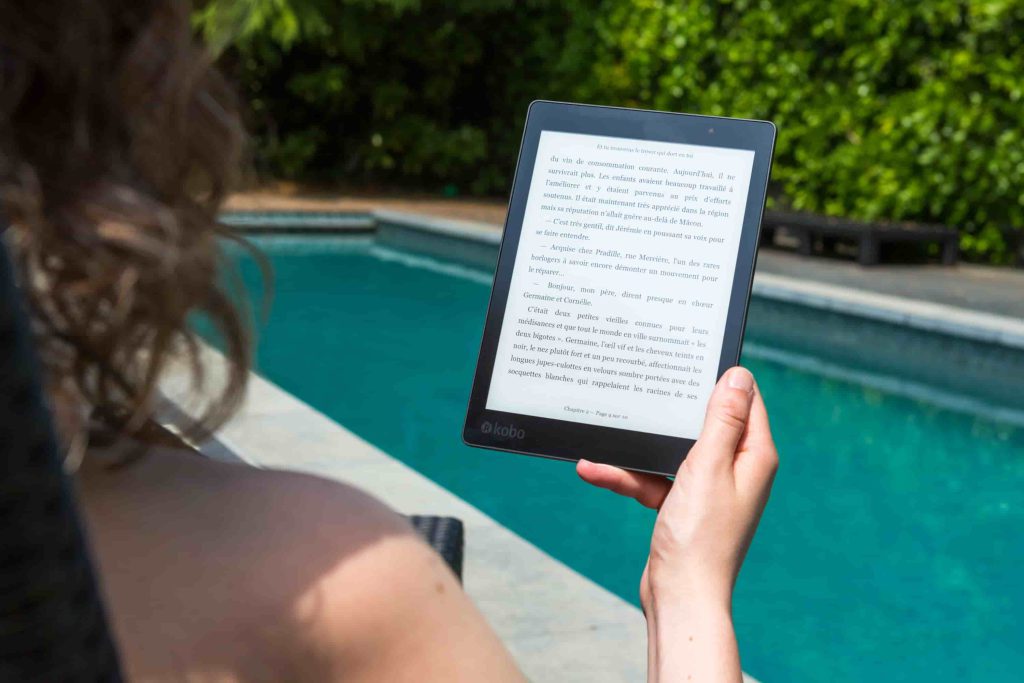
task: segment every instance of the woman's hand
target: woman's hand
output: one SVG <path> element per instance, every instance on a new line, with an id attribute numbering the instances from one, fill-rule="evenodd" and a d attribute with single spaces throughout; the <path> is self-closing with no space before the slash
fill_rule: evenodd
<path id="1" fill-rule="evenodd" d="M 650 625 L 651 676 L 671 671 L 673 676 L 688 670 L 695 680 L 730 680 L 740 675 L 731 622 L 732 588 L 767 501 L 778 462 L 762 397 L 749 370 L 734 367 L 722 377 L 711 396 L 702 433 L 673 481 L 656 475 L 642 474 L 581 460 L 576 468 L 581 479 L 633 499 L 659 511 L 653 533 L 648 564 L 641 581 L 641 602 Z M 702 636 L 702 648 L 694 646 L 697 635 Z M 669 664 L 678 657 L 680 669 Z M 663 641 L 671 643 L 671 652 L 667 651 Z M 680 653 L 693 649 L 687 656 Z"/>

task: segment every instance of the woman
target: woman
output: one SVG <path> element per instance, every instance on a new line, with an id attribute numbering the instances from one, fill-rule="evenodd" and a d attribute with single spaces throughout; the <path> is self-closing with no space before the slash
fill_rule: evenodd
<path id="1" fill-rule="evenodd" d="M 189 6 L 179 0 L 4 0 L 0 12 L 0 196 L 44 364 L 49 394 L 75 477 L 125 668 L 132 680 L 244 681 L 523 680 L 513 660 L 444 565 L 393 511 L 354 488 L 303 475 L 222 464 L 198 456 L 181 440 L 155 425 L 156 386 L 171 362 L 190 362 L 197 388 L 212 396 L 204 419 L 181 429 L 196 438 L 218 427 L 240 402 L 251 357 L 245 323 L 223 286 L 216 214 L 238 166 L 241 135 L 235 103 L 189 31 Z M 725 375 L 714 392 L 701 438 L 673 481 L 582 461 L 577 472 L 585 480 L 660 510 L 639 592 L 649 626 L 649 680 L 739 681 L 741 673 L 730 613 L 733 584 L 769 493 L 777 461 L 761 396 L 750 373 L 737 367 Z M 190 321 L 203 316 L 221 335 L 229 366 L 226 383 L 210 390 Z"/>

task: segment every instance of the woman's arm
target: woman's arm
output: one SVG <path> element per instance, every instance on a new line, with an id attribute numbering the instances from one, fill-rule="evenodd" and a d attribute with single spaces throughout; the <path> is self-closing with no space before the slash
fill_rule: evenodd
<path id="1" fill-rule="evenodd" d="M 76 480 L 128 679 L 152 681 L 216 680 L 236 683 L 362 681 L 473 681 L 518 682 L 524 680 L 513 659 L 439 556 L 419 538 L 407 521 L 364 492 L 344 484 L 297 473 L 272 471 L 214 461 L 170 448 L 152 452 L 130 466 L 113 470 L 99 458 L 87 458 Z"/>
<path id="2" fill-rule="evenodd" d="M 345 544 L 347 553 L 318 576 L 292 604 L 297 620 L 306 625 L 308 656 L 316 652 L 321 665 L 304 670 L 303 681 L 343 681 L 349 683 L 385 681 L 418 683 L 427 681 L 519 683 L 525 680 L 509 653 L 442 559 L 415 534 L 408 522 L 372 498 L 357 491 L 340 489 L 331 482 L 306 481 L 296 484 L 309 490 L 297 494 L 293 504 L 308 506 L 302 516 L 311 522 L 324 517 L 337 521 L 333 528 L 320 529 L 317 538 L 306 533 L 302 546 L 322 545 L 357 528 L 356 538 Z"/>
<path id="3" fill-rule="evenodd" d="M 321 611 L 322 652 L 339 657 L 335 677 L 312 676 L 307 680 L 424 682 L 429 681 L 519 683 L 525 680 L 507 650 L 438 555 L 414 535 L 395 528 L 387 538 L 360 553 L 326 577 L 298 608 L 314 615 L 320 602 L 331 607 Z"/>
<path id="4" fill-rule="evenodd" d="M 711 397 L 702 434 L 673 480 L 581 460 L 577 473 L 590 483 L 632 498 L 659 511 L 652 538 L 649 562 L 641 581 L 641 601 L 649 625 L 649 681 L 741 681 L 742 675 L 731 615 L 732 588 L 767 501 L 778 462 L 763 400 L 750 372 L 737 367 L 724 374 Z"/>
<path id="5" fill-rule="evenodd" d="M 740 682 L 742 678 L 738 648 L 733 628 L 730 606 L 696 597 L 692 599 L 680 598 L 656 601 L 650 609 L 645 610 L 648 626 L 648 681 L 677 681 Z"/>

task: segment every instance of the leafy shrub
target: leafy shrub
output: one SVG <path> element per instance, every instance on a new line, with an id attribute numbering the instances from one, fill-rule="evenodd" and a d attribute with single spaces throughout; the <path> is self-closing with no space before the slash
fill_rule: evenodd
<path id="1" fill-rule="evenodd" d="M 250 99 L 263 168 L 278 176 L 395 184 L 430 189 L 453 184 L 469 193 L 504 193 L 507 189 L 526 105 L 535 98 L 563 99 L 775 120 L 780 132 L 773 175 L 773 203 L 793 208 L 869 219 L 900 219 L 945 223 L 962 229 L 962 246 L 973 258 L 1006 260 L 1006 234 L 1024 229 L 1024 4 L 1016 0 L 920 0 L 912 3 L 859 0 L 575 0 L 564 2 L 494 0 L 214 0 L 196 18 L 214 44 L 232 41 L 226 59 Z"/>
<path id="2" fill-rule="evenodd" d="M 594 15 L 597 37 L 593 70 L 577 92 L 581 98 L 632 105 L 775 120 L 780 129 L 774 173 L 777 201 L 793 208 L 870 219 L 903 219 L 944 223 L 962 228 L 962 245 L 971 255 L 998 258 L 1006 248 L 1000 228 L 1024 228 L 1024 4 L 1013 0 L 921 0 L 917 2 L 874 2 L 863 0 L 735 0 L 731 2 L 634 0 L 604 3 Z"/>
<path id="3" fill-rule="evenodd" d="M 472 194 L 505 192 L 527 103 L 537 95 L 530 84 L 544 80 L 552 67 L 549 57 L 568 24 L 568 15 L 554 3 L 505 0 L 456 0 L 425 2 L 410 0 L 222 0 L 210 3 L 196 15 L 197 23 L 215 46 L 231 45 L 222 59 L 240 83 L 248 101 L 258 145 L 257 164 L 272 176 L 318 180 L 399 184 L 427 190 L 452 185 Z"/>

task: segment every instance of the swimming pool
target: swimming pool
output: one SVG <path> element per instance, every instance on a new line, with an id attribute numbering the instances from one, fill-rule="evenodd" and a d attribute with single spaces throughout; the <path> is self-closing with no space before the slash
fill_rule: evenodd
<path id="1" fill-rule="evenodd" d="M 756 346 L 744 362 L 756 373 L 769 405 L 782 462 L 774 493 L 738 584 L 734 613 L 746 670 L 763 680 L 1019 680 L 1024 669 L 1024 628 L 1018 618 L 1024 611 L 1024 429 L 905 398 L 860 383 L 817 374 L 788 349 Z M 580 483 L 568 464 L 466 448 L 459 437 L 491 281 L 487 271 L 377 246 L 370 238 L 258 237 L 275 270 L 274 302 L 269 320 L 259 335 L 258 371 L 374 444 L 427 475 L 559 559 L 624 598 L 636 602 L 636 584 L 644 562 L 653 513 Z M 256 269 L 245 261 L 242 274 L 256 287 Z M 752 316 L 749 333 L 756 337 L 758 321 Z"/>

